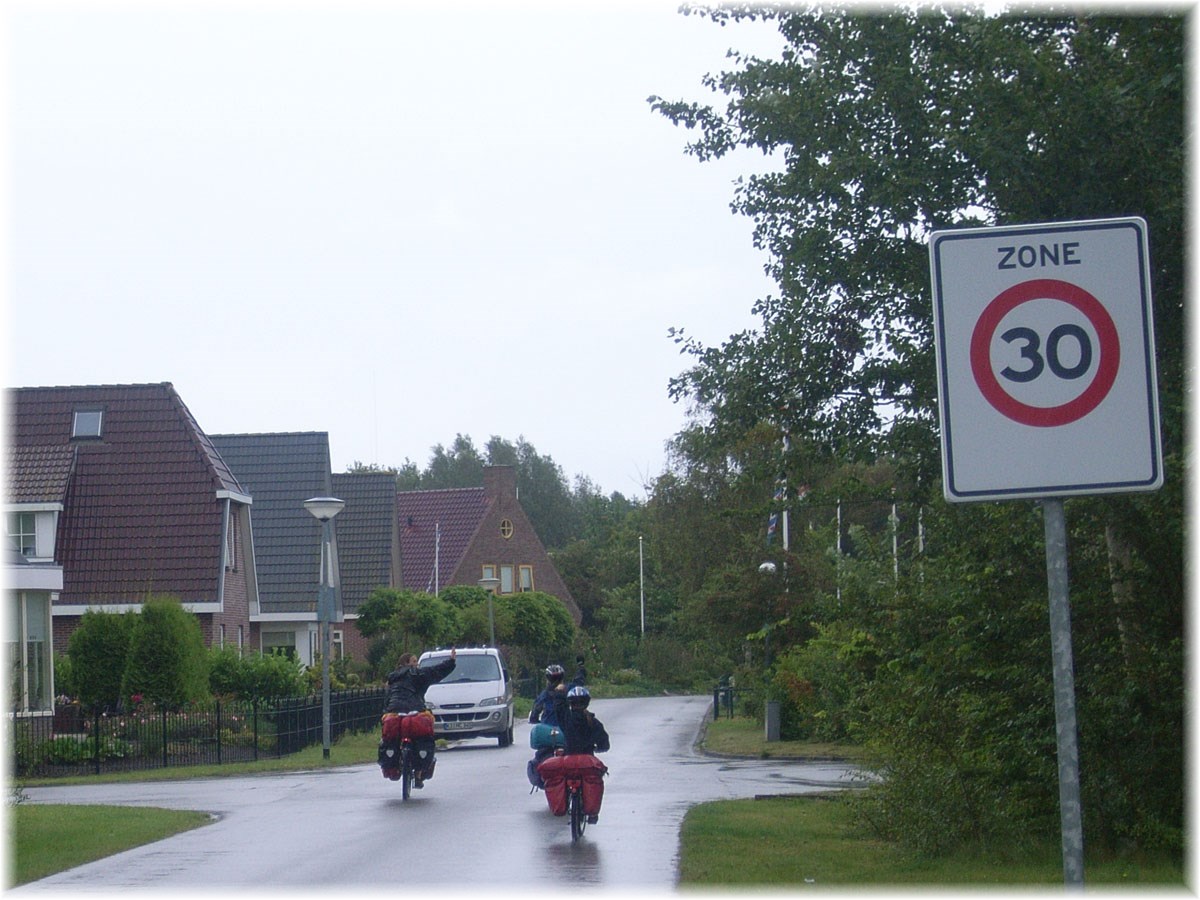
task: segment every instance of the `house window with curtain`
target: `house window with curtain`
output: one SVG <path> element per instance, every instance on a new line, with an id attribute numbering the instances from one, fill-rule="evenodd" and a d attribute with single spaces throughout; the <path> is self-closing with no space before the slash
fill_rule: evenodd
<path id="1" fill-rule="evenodd" d="M 37 556 L 36 535 L 36 516 L 28 511 L 8 514 L 8 535 L 11 548 L 25 557 L 33 557 Z"/>
<path id="2" fill-rule="evenodd" d="M 504 594 L 509 594 L 514 592 L 514 567 L 511 565 L 500 565 L 500 584 L 499 593 Z"/>
<path id="3" fill-rule="evenodd" d="M 534 590 L 533 573 L 533 567 L 530 565 L 521 565 L 519 568 L 519 590 L 522 592 L 529 592 Z"/>

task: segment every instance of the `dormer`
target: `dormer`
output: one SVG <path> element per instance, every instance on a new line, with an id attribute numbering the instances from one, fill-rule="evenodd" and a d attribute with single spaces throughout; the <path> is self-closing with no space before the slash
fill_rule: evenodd
<path id="1" fill-rule="evenodd" d="M 7 546 L 31 563 L 51 563 L 55 561 L 58 520 L 63 510 L 67 487 L 74 467 L 75 453 L 73 446 L 35 446 L 9 449 L 8 470 L 9 495 L 5 499 L 4 506 Z"/>

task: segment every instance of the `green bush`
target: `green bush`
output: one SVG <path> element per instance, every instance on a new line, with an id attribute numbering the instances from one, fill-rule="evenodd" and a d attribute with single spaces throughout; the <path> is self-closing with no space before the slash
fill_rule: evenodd
<path id="1" fill-rule="evenodd" d="M 88 609 L 82 616 L 79 625 L 68 640 L 70 678 L 79 700 L 85 708 L 100 707 L 114 709 L 120 705 L 122 684 L 128 661 L 133 632 L 139 618 L 138 614 L 119 614 Z"/>
<path id="2" fill-rule="evenodd" d="M 132 631 L 128 661 L 122 688 L 124 697 L 130 698 L 136 695 L 170 709 L 178 709 L 189 703 L 209 697 L 208 672 L 208 652 L 205 647 L 199 623 L 195 616 L 185 610 L 176 598 L 150 596 L 145 603 Z"/>

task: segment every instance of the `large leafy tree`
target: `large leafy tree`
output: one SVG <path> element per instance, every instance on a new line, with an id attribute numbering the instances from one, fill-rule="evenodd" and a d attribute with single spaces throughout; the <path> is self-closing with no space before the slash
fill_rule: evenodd
<path id="1" fill-rule="evenodd" d="M 936 401 L 927 241 L 934 228 L 1141 215 L 1149 224 L 1167 483 L 1157 494 L 1072 501 L 1071 565 L 1081 736 L 1089 841 L 1179 847 L 1182 824 L 1182 699 L 1184 348 L 1183 309 L 1183 18 L 1170 16 L 991 16 L 976 10 L 897 10 L 885 16 L 844 9 L 775 5 L 698 10 L 720 24 L 746 20 L 774 21 L 786 43 L 779 60 L 732 55 L 734 69 L 705 80 L 723 106 L 650 98 L 655 109 L 698 134 L 687 150 L 703 160 L 754 147 L 779 162 L 778 170 L 739 181 L 732 208 L 754 220 L 756 244 L 768 251 L 779 294 L 755 303 L 762 324 L 711 348 L 676 333 L 694 364 L 670 386 L 676 398 L 690 398 L 706 416 L 675 444 L 686 455 L 682 486 L 692 492 L 732 461 L 712 496 L 761 478 L 738 450 L 764 421 L 793 440 L 784 468 L 794 485 L 887 450 L 900 496 L 918 510 L 936 496 Z M 1049 656 L 1038 517 L 1027 504 L 945 508 L 928 515 L 925 555 L 908 570 L 897 569 L 886 530 L 858 525 L 856 559 L 838 561 L 836 596 L 831 596 L 816 565 L 787 617 L 810 616 L 819 634 L 788 653 L 778 686 L 804 697 L 844 698 L 843 721 L 871 740 L 891 778 L 875 822 L 897 824 L 926 849 L 986 836 L 998 828 L 1051 827 L 1056 802 L 1045 757 L 1053 727 L 1046 683 Z M 729 552 L 701 590 L 725 608 L 744 597 L 745 563 Z"/>
<path id="2" fill-rule="evenodd" d="M 723 107 L 651 97 L 653 108 L 699 134 L 687 150 L 702 160 L 753 147 L 780 161 L 780 169 L 740 180 L 732 208 L 754 220 L 756 244 L 770 252 L 769 267 L 780 293 L 756 302 L 761 328 L 735 335 L 719 347 L 705 347 L 677 332 L 696 365 L 671 383 L 676 397 L 691 396 L 713 413 L 712 428 L 741 430 L 765 418 L 845 452 L 862 448 L 864 435 L 882 435 L 889 417 L 920 424 L 929 448 L 935 400 L 927 240 L 932 227 L 1140 215 L 1150 224 L 1167 447 L 1178 451 L 1182 433 L 1183 347 L 1182 301 L 1184 24 L 1181 17 L 995 17 L 971 12 L 896 11 L 884 17 L 833 8 L 734 5 L 699 12 L 718 22 L 773 19 L 787 43 L 779 60 L 734 55 L 736 69 L 705 79 L 709 89 L 727 99 Z"/>

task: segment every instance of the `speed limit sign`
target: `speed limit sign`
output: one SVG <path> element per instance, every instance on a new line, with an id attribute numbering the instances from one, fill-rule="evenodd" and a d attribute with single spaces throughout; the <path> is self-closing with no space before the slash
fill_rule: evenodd
<path id="1" fill-rule="evenodd" d="M 1020 226 L 937 231 L 930 243 L 945 498 L 953 502 L 1156 490 L 1163 483 L 1146 226 L 1140 217 Z"/>

